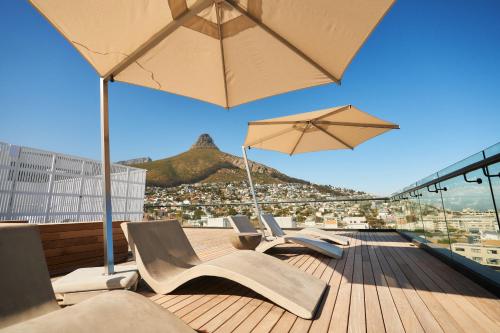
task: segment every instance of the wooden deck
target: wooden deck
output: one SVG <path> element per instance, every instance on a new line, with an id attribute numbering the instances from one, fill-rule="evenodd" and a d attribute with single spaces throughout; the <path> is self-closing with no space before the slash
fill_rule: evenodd
<path id="1" fill-rule="evenodd" d="M 326 291 L 314 320 L 304 320 L 282 309 L 246 288 L 226 280 L 211 278 L 205 278 L 194 281 L 168 295 L 155 295 L 144 285 L 139 291 L 181 318 L 199 332 L 392 332 L 500 332 L 500 300 L 478 285 L 425 252 L 417 248 L 395 233 L 358 233 L 350 233 L 351 245 L 345 248 L 342 260 L 331 259 L 313 253 L 301 247 L 286 245 L 274 249 L 270 254 L 327 282 L 329 287 Z M 185 229 L 188 236 L 203 261 L 235 251 L 228 241 L 229 230 Z"/>

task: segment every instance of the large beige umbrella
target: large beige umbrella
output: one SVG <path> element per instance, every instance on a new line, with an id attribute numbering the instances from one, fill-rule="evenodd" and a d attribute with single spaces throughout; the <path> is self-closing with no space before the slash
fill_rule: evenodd
<path id="1" fill-rule="evenodd" d="M 392 129 L 399 129 L 398 125 L 378 118 L 362 111 L 351 105 L 347 105 L 323 110 L 264 120 L 249 122 L 247 135 L 242 150 L 257 215 L 260 218 L 259 208 L 247 159 L 246 149 L 257 148 L 267 150 L 273 150 L 291 155 L 301 153 L 326 150 L 351 149 L 368 140 Z"/>
<path id="2" fill-rule="evenodd" d="M 225 107 L 230 107 L 258 99 L 298 89 L 334 82 L 339 83 L 349 63 L 395 0 L 291 0 L 285 1 L 265 0 L 50 0 L 30 0 L 36 9 L 72 44 L 97 72 L 101 78 L 101 138 L 103 157 L 105 205 L 106 268 L 113 271 L 111 217 L 108 117 L 108 82 L 114 80 L 148 87 L 190 97 Z"/>

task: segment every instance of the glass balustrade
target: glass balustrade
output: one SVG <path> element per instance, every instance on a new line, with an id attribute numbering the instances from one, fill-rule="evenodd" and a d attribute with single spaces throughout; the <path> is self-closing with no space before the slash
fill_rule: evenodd
<path id="1" fill-rule="evenodd" d="M 397 229 L 415 234 L 432 243 L 434 247 L 448 249 L 447 255 L 452 256 L 457 255 L 465 257 L 483 265 L 500 270 L 500 236 L 499 225 L 500 169 L 500 163 L 497 159 L 500 155 L 500 143 L 450 166 L 417 182 L 413 185 L 405 188 L 392 196 L 393 201 L 392 205 L 401 207 L 398 218 Z"/>

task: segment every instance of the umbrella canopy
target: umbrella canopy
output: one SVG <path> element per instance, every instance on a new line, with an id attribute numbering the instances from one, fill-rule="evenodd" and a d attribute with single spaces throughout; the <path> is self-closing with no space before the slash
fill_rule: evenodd
<path id="1" fill-rule="evenodd" d="M 242 150 L 251 192 L 254 203 L 255 210 L 261 230 L 264 234 L 258 201 L 256 195 L 246 151 L 246 149 L 255 148 L 278 151 L 291 155 L 301 153 L 325 150 L 350 149 L 372 138 L 392 129 L 399 129 L 398 125 L 383 120 L 362 111 L 351 105 L 346 105 L 327 109 L 271 119 L 249 122 L 247 135 Z"/>
<path id="2" fill-rule="evenodd" d="M 293 0 L 282 1 L 270 0 L 104 0 L 29 0 L 38 11 L 72 44 L 97 72 L 101 79 L 101 139 L 103 162 L 103 190 L 105 257 L 106 273 L 113 273 L 112 219 L 109 135 L 108 82 L 116 80 L 186 96 L 229 108 L 243 103 L 289 91 L 334 82 L 338 84 L 352 59 L 395 0 L 317 0 L 313 1 Z"/>
<path id="3" fill-rule="evenodd" d="M 352 59 L 395 0 L 317 0 L 313 1 L 295 0 L 282 1 L 268 0 L 83 0 L 76 1 L 57 0 L 29 0 L 97 71 L 100 77 L 148 87 L 190 97 L 225 107 L 230 107 L 258 99 L 298 89 L 334 82 L 339 82 Z"/>
<path id="4" fill-rule="evenodd" d="M 350 105 L 322 110 L 265 120 L 250 122 L 244 146 L 248 148 L 255 148 L 278 151 L 291 155 L 301 153 L 325 150 L 351 149 L 368 140 L 392 129 L 399 129 L 398 125 L 383 120 L 362 111 Z"/>

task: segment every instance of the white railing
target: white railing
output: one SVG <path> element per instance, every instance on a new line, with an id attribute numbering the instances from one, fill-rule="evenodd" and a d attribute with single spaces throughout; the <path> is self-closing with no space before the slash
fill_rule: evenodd
<path id="1" fill-rule="evenodd" d="M 102 220 L 103 203 L 102 198 L 102 183 L 101 162 L 93 160 L 0 142 L 0 220 L 25 220 L 36 223 L 95 221 Z M 139 221 L 143 219 L 143 208 L 145 188 L 146 170 L 121 165 L 113 164 L 111 169 L 112 173 L 112 198 L 113 220 L 122 220 Z"/>

